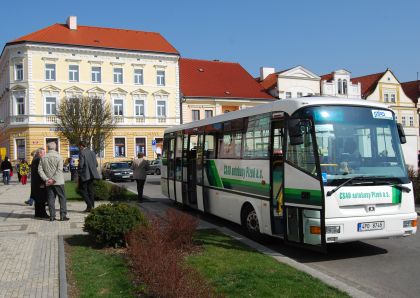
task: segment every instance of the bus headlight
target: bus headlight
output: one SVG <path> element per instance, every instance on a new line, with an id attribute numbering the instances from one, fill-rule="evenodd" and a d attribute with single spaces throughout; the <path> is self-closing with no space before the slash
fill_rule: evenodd
<path id="1" fill-rule="evenodd" d="M 326 234 L 336 234 L 340 233 L 340 226 L 326 226 Z"/>
<path id="2" fill-rule="evenodd" d="M 403 228 L 416 227 L 417 227 L 417 220 L 407 220 L 403 221 Z"/>

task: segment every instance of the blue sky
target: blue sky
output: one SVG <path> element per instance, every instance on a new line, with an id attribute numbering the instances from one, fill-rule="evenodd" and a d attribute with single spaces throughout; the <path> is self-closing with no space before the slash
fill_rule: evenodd
<path id="1" fill-rule="evenodd" d="M 2 45 L 11 40 L 55 23 L 64 23 L 68 15 L 76 15 L 81 25 L 121 28 L 159 32 L 178 49 L 183 57 L 239 62 L 254 76 L 259 75 L 259 66 L 270 66 L 280 70 L 298 65 L 302 65 L 320 76 L 342 67 L 350 71 L 354 77 L 384 71 L 387 67 L 391 68 L 401 82 L 415 80 L 420 69 L 420 1 L 416 0 L 393 1 L 389 0 L 362 0 L 344 1 L 322 0 L 301 0 L 287 1 L 281 0 L 263 1 L 236 0 L 186 1 L 167 1 L 121 0 L 117 1 L 97 0 L 40 0 L 36 1 L 24 0 L 16 2 L 3 0 L 0 7 L 2 12 L 0 20 L 0 41 Z"/>

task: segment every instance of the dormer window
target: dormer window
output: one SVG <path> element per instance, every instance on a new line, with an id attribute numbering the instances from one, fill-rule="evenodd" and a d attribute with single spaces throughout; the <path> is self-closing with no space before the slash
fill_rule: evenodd
<path id="1" fill-rule="evenodd" d="M 338 79 L 338 94 L 342 94 L 342 80 L 340 79 Z"/>
<path id="2" fill-rule="evenodd" d="M 344 79 L 343 82 L 343 94 L 347 94 L 347 80 Z"/>

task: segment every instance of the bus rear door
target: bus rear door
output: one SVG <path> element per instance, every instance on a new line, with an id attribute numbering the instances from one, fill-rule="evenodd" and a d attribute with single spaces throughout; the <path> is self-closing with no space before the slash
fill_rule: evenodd
<path id="1" fill-rule="evenodd" d="M 324 197 L 322 183 L 322 176 L 320 172 L 319 159 L 318 153 L 316 149 L 316 141 L 313 124 L 310 120 L 304 119 L 293 119 L 291 118 L 287 120 L 287 138 L 285 145 L 284 183 L 283 194 L 283 205 L 285 224 L 284 242 L 320 251 L 326 251 L 325 230 L 325 210 Z"/>

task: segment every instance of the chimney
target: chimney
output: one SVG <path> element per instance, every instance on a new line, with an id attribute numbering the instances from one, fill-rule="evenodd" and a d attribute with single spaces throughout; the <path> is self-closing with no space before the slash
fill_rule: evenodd
<path id="1" fill-rule="evenodd" d="M 269 67 L 260 67 L 260 78 L 261 82 L 263 80 L 269 75 L 273 73 L 275 73 L 275 68 Z"/>
<path id="2" fill-rule="evenodd" d="M 67 19 L 67 25 L 70 30 L 77 30 L 77 16 L 69 16 Z"/>

